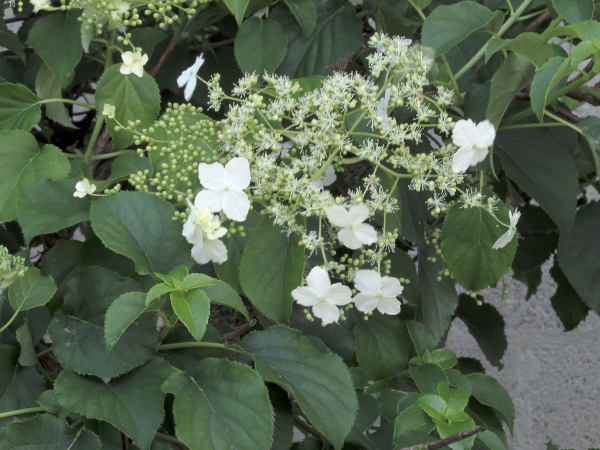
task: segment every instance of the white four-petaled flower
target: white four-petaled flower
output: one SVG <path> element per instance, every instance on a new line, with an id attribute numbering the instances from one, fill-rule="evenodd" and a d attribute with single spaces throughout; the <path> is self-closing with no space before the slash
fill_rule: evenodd
<path id="1" fill-rule="evenodd" d="M 96 186 L 90 182 L 86 177 L 80 181 L 76 183 L 75 187 L 76 191 L 74 192 L 73 196 L 81 198 L 85 197 L 86 195 L 94 193 L 96 189 Z"/>
<path id="2" fill-rule="evenodd" d="M 453 158 L 452 169 L 454 173 L 460 173 L 464 172 L 470 167 L 482 162 L 488 154 L 490 145 L 493 145 L 496 133 L 494 126 L 487 120 L 476 124 L 470 119 L 457 121 L 452 132 L 452 139 L 454 144 L 459 147 Z"/>
<path id="3" fill-rule="evenodd" d="M 335 173 L 335 170 L 333 166 L 328 166 L 321 177 L 315 181 L 315 183 L 318 187 L 323 188 L 330 185 L 336 181 L 337 177 Z"/>
<path id="4" fill-rule="evenodd" d="M 184 93 L 184 97 L 186 101 L 190 100 L 192 96 L 196 86 L 197 80 L 196 76 L 198 71 L 205 61 L 202 53 L 196 59 L 195 63 L 189 68 L 184 70 L 181 75 L 177 79 L 177 83 L 180 88 L 185 85 Z"/>
<path id="5" fill-rule="evenodd" d="M 226 228 L 222 227 L 218 217 L 210 212 L 208 208 L 204 207 L 197 207 L 189 202 L 190 211 L 188 219 L 184 225 L 182 233 L 186 240 L 193 245 L 191 252 L 192 257 L 198 264 L 205 264 L 211 261 L 221 264 L 227 260 L 227 250 L 225 245 L 219 238 L 225 235 L 227 231 Z"/>
<path id="6" fill-rule="evenodd" d="M 370 245 L 377 241 L 377 233 L 373 226 L 363 223 L 370 215 L 369 209 L 363 204 L 359 204 L 352 207 L 348 211 L 345 207 L 337 205 L 326 208 L 326 214 L 328 219 L 331 224 L 342 229 L 338 233 L 338 238 L 343 245 L 350 249 L 356 250 L 363 245 Z"/>
<path id="7" fill-rule="evenodd" d="M 123 14 L 128 11 L 131 6 L 128 2 L 121 0 L 112 0 L 108 5 L 111 10 L 110 15 L 113 20 L 117 20 L 122 17 Z"/>
<path id="8" fill-rule="evenodd" d="M 34 7 L 33 12 L 35 13 L 41 10 L 46 9 L 50 6 L 50 1 L 48 0 L 30 0 L 30 2 Z"/>
<path id="9" fill-rule="evenodd" d="M 492 249 L 499 249 L 504 247 L 513 240 L 513 238 L 516 233 L 516 226 L 521 215 L 517 208 L 513 214 L 510 210 L 509 215 L 510 222 L 509 229 L 503 235 L 499 237 L 493 245 Z"/>
<path id="10" fill-rule="evenodd" d="M 339 321 L 340 313 L 338 306 L 346 305 L 351 302 L 351 289 L 338 282 L 332 285 L 328 274 L 326 270 L 318 266 L 313 268 L 306 278 L 307 286 L 295 288 L 292 292 L 292 296 L 296 302 L 303 306 L 312 307 L 312 314 L 316 317 L 321 319 L 324 325 Z"/>
<path id="11" fill-rule="evenodd" d="M 120 68 L 120 73 L 127 75 L 132 73 L 138 76 L 138 77 L 142 77 L 144 72 L 143 67 L 148 61 L 148 55 L 146 54 L 142 55 L 140 51 L 132 52 L 128 51 L 121 54 L 123 62 Z"/>
<path id="12" fill-rule="evenodd" d="M 401 303 L 396 297 L 403 292 L 403 288 L 397 278 L 390 277 L 386 276 L 382 277 L 379 273 L 373 270 L 365 270 L 361 269 L 356 272 L 354 282 L 355 288 L 360 292 L 354 297 L 354 301 L 358 310 L 365 313 L 369 313 L 376 309 L 382 314 L 395 315 L 399 313 L 401 308 Z"/>
<path id="13" fill-rule="evenodd" d="M 103 107 L 103 109 L 102 114 L 108 118 L 113 119 L 115 116 L 116 111 L 116 107 L 113 105 L 106 103 L 105 103 Z"/>
<path id="14" fill-rule="evenodd" d="M 225 214 L 229 219 L 241 222 L 245 220 L 250 207 L 250 201 L 247 195 L 244 191 L 249 185 L 251 181 L 249 163 L 246 159 L 237 157 L 232 159 L 224 166 L 219 163 L 214 163 L 209 165 L 204 163 L 199 164 L 198 168 L 199 178 L 200 182 L 205 189 L 198 193 L 195 200 L 196 207 L 206 207 L 212 212 L 219 212 L 223 210 Z"/>

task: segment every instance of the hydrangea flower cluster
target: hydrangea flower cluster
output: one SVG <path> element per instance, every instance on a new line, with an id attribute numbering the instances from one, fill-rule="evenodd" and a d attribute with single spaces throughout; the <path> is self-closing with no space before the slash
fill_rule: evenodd
<path id="1" fill-rule="evenodd" d="M 18 278 L 23 277 L 26 270 L 24 258 L 12 255 L 11 255 L 6 247 L 0 245 L 0 293 L 14 283 Z"/>

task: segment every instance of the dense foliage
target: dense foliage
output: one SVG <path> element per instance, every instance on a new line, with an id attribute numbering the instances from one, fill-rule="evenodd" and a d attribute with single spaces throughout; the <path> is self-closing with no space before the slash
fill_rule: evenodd
<path id="1" fill-rule="evenodd" d="M 465 322 L 490 364 L 499 368 L 507 344 L 502 316 L 478 292 L 513 277 L 527 284 L 529 298 L 541 283 L 541 265 L 553 259 L 551 274 L 558 286 L 551 303 L 566 330 L 574 329 L 591 312 L 600 313 L 599 204 L 586 199 L 592 189 L 598 190 L 600 119 L 577 115 L 581 104 L 600 105 L 600 90 L 589 83 L 600 71 L 600 27 L 594 0 L 282 0 L 154 0 L 130 3 L 123 0 L 33 0 L 12 5 L 6 1 L 0 28 L 0 222 L 0 449 L 240 449 L 399 449 L 443 440 L 450 449 L 507 449 L 516 413 L 508 392 L 473 358 L 458 358 L 444 343 L 453 319 Z"/>

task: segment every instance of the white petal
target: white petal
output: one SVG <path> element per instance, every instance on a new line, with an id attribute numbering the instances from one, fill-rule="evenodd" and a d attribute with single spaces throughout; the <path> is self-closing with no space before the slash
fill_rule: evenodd
<path id="1" fill-rule="evenodd" d="M 514 215 L 511 211 L 509 211 L 510 225 L 511 228 L 516 228 L 516 226 L 520 218 L 521 214 L 518 210 L 519 209 L 515 209 Z"/>
<path id="2" fill-rule="evenodd" d="M 127 75 L 132 73 L 132 68 L 131 66 L 124 63 L 123 63 L 120 68 L 120 73 L 123 74 Z"/>
<path id="3" fill-rule="evenodd" d="M 144 54 L 141 59 L 141 65 L 144 66 L 148 61 L 148 55 L 146 54 Z"/>
<path id="4" fill-rule="evenodd" d="M 362 223 L 370 217 L 370 212 L 367 206 L 363 204 L 359 204 L 350 208 L 349 213 L 350 219 L 352 224 Z"/>
<path id="5" fill-rule="evenodd" d="M 488 148 L 493 145 L 495 139 L 496 133 L 494 126 L 487 120 L 486 120 L 477 124 L 477 139 L 476 139 L 478 147 Z"/>
<path id="6" fill-rule="evenodd" d="M 401 309 L 401 305 L 400 301 L 395 298 L 390 298 L 382 297 L 379 302 L 377 306 L 378 311 L 383 314 L 394 315 L 399 314 Z"/>
<path id="7" fill-rule="evenodd" d="M 121 57 L 124 64 L 130 66 L 133 62 L 133 52 L 128 51 L 123 53 L 122 53 Z"/>
<path id="8" fill-rule="evenodd" d="M 132 73 L 141 78 L 143 75 L 143 65 L 138 63 L 133 65 L 132 65 L 131 69 Z"/>
<path id="9" fill-rule="evenodd" d="M 509 230 L 499 237 L 495 243 L 493 244 L 492 249 L 499 249 L 504 247 L 509 243 L 511 242 L 516 232 L 513 228 L 509 228 Z"/>
<path id="10" fill-rule="evenodd" d="M 380 282 L 381 281 L 381 277 L 379 273 L 373 270 L 362 269 L 357 271 L 355 276 L 354 283 L 355 288 L 360 291 L 364 293 L 376 293 Z"/>
<path id="11" fill-rule="evenodd" d="M 312 307 L 312 312 L 314 316 L 321 319 L 324 324 L 329 324 L 334 322 L 338 322 L 340 314 L 339 309 L 335 306 L 325 301 L 321 301 Z"/>
<path id="12" fill-rule="evenodd" d="M 223 190 L 226 186 L 227 179 L 226 176 L 225 169 L 222 164 L 217 163 L 209 164 L 201 163 L 198 167 L 199 180 L 203 187 L 208 188 L 206 189 Z"/>
<path id="13" fill-rule="evenodd" d="M 297 303 L 303 306 L 312 306 L 320 302 L 320 298 L 314 290 L 308 287 L 298 287 L 291 292 L 292 296 Z"/>
<path id="14" fill-rule="evenodd" d="M 206 189 L 197 193 L 195 200 L 195 204 L 196 208 L 206 207 L 212 212 L 220 212 L 223 207 L 223 203 L 224 191 L 216 190 Z"/>
<path id="15" fill-rule="evenodd" d="M 326 270 L 321 267 L 317 266 L 314 267 L 306 278 L 308 286 L 319 296 L 323 296 L 327 290 L 331 285 L 330 279 L 328 274 Z"/>
<path id="16" fill-rule="evenodd" d="M 326 214 L 327 218 L 331 224 L 337 227 L 342 227 L 342 228 L 350 226 L 352 223 L 348 212 L 344 206 L 335 205 L 330 207 L 326 208 Z"/>
<path id="17" fill-rule="evenodd" d="M 197 74 L 197 73 L 203 64 L 205 60 L 203 54 L 200 54 L 196 59 L 194 65 L 189 69 L 193 71 L 194 75 Z"/>
<path id="18" fill-rule="evenodd" d="M 250 201 L 246 193 L 240 190 L 231 189 L 231 190 L 223 192 L 223 197 L 222 204 L 224 213 L 229 219 L 240 222 L 245 221 L 250 207 Z"/>
<path id="19" fill-rule="evenodd" d="M 378 306 L 379 300 L 376 295 L 370 294 L 358 293 L 354 298 L 355 305 L 358 310 L 364 313 L 368 313 L 372 311 Z"/>
<path id="20" fill-rule="evenodd" d="M 346 305 L 352 301 L 352 292 L 350 288 L 339 283 L 335 283 L 327 289 L 325 293 L 326 301 L 335 305 L 341 306 Z"/>
<path id="21" fill-rule="evenodd" d="M 177 79 L 177 83 L 180 88 L 184 86 L 190 79 L 192 75 L 190 74 L 189 69 L 185 69 L 182 73 Z"/>
<path id="22" fill-rule="evenodd" d="M 382 296 L 392 298 L 396 297 L 402 293 L 404 288 L 401 286 L 400 282 L 397 278 L 385 276 L 382 279 L 380 283 L 381 292 Z"/>
<path id="23" fill-rule="evenodd" d="M 184 90 L 184 97 L 186 101 L 189 101 L 191 98 L 195 89 L 197 83 L 197 79 L 195 75 L 193 75 L 188 81 Z"/>
<path id="24" fill-rule="evenodd" d="M 473 151 L 473 155 L 471 163 L 471 166 L 474 166 L 479 163 L 483 161 L 487 156 L 489 152 L 489 148 L 481 148 L 475 147 Z"/>
<path id="25" fill-rule="evenodd" d="M 328 186 L 332 184 L 332 183 L 336 181 L 337 177 L 335 173 L 335 168 L 334 170 L 333 166 L 329 166 L 325 171 L 324 175 L 318 180 L 316 181 L 320 181 L 321 185 L 320 187 Z"/>
<path id="26" fill-rule="evenodd" d="M 204 238 L 204 234 L 201 228 L 197 227 L 195 221 L 195 213 L 193 216 L 190 212 L 190 215 L 187 220 L 183 227 L 182 234 L 186 239 L 188 243 L 195 244 L 203 241 Z"/>
<path id="27" fill-rule="evenodd" d="M 73 194 L 74 197 L 84 198 L 87 194 L 86 192 L 75 191 Z"/>
<path id="28" fill-rule="evenodd" d="M 355 236 L 361 243 L 366 245 L 370 245 L 377 241 L 377 233 L 373 226 L 364 223 L 360 223 L 353 226 L 352 230 Z"/>
<path id="29" fill-rule="evenodd" d="M 471 165 L 474 155 L 474 150 L 470 147 L 462 147 L 455 153 L 453 158 L 452 169 L 454 173 L 461 173 L 466 171 Z"/>
<path id="30" fill-rule="evenodd" d="M 235 189 L 242 190 L 248 188 L 251 180 L 249 163 L 247 159 L 235 157 L 225 165 L 225 170 L 227 177 L 227 186 Z"/>
<path id="31" fill-rule="evenodd" d="M 352 230 L 348 228 L 344 228 L 339 231 L 337 236 L 340 242 L 345 246 L 350 249 L 355 250 L 361 247 L 362 243 L 356 236 Z"/>
<path id="32" fill-rule="evenodd" d="M 204 240 L 204 251 L 208 258 L 214 262 L 220 264 L 224 263 L 227 259 L 227 249 L 225 245 L 221 240 L 216 239 L 214 240 Z"/>
<path id="33" fill-rule="evenodd" d="M 477 134 L 477 127 L 474 122 L 470 119 L 466 120 L 461 120 L 457 121 L 453 129 L 452 136 L 452 140 L 455 145 L 459 147 L 469 146 L 474 145 Z"/>
<path id="34" fill-rule="evenodd" d="M 204 245 L 203 241 L 200 241 L 193 245 L 191 252 L 191 255 L 195 262 L 199 264 L 205 264 L 209 262 L 211 258 L 209 258 L 204 250 Z"/>

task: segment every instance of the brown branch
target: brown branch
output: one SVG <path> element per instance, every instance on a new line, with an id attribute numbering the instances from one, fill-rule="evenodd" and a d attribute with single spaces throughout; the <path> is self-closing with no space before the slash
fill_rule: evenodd
<path id="1" fill-rule="evenodd" d="M 488 426 L 480 426 L 475 429 L 458 433 L 447 437 L 443 439 L 425 444 L 416 446 L 411 448 L 411 450 L 435 450 L 440 449 L 448 445 L 465 439 L 476 434 L 476 433 L 486 431 Z"/>
<path id="2" fill-rule="evenodd" d="M 581 118 L 570 111 L 564 108 L 559 107 L 556 111 L 561 115 L 573 122 L 577 123 L 581 121 Z"/>
<path id="3" fill-rule="evenodd" d="M 223 336 L 222 341 L 231 341 L 238 337 L 244 333 L 249 330 L 257 323 L 257 319 L 252 319 L 251 321 L 244 324 L 238 328 L 231 332 Z"/>
<path id="4" fill-rule="evenodd" d="M 577 100 L 584 101 L 588 103 L 593 106 L 600 106 L 600 99 L 588 93 L 578 89 L 575 89 L 566 95 Z"/>
<path id="5" fill-rule="evenodd" d="M 149 74 L 154 77 L 158 72 L 163 65 L 174 50 L 178 43 L 177 37 L 173 37 L 169 43 L 167 47 L 161 55 L 158 61 L 154 67 L 149 71 Z"/>
<path id="6" fill-rule="evenodd" d="M 550 11 L 546 11 L 538 16 L 538 17 L 527 25 L 523 31 L 524 32 L 531 32 L 537 29 L 542 23 L 551 18 L 551 13 Z"/>

